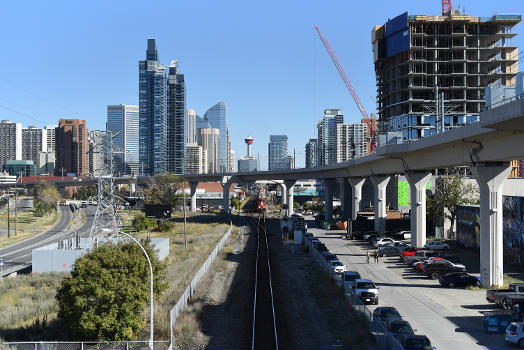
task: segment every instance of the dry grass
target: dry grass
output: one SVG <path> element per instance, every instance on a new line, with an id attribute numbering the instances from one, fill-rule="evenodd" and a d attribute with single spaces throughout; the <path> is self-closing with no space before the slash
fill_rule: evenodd
<path id="1" fill-rule="evenodd" d="M 11 233 L 11 237 L 4 236 L 0 237 L 0 249 L 27 239 L 46 230 L 55 224 L 59 215 L 54 211 L 51 215 L 40 218 L 36 218 L 31 210 L 27 210 L 18 213 L 18 225 L 19 231 L 18 236 L 14 236 L 15 218 L 14 214 L 10 215 Z M 7 227 L 7 217 L 0 216 L 0 227 L 5 228 Z"/>

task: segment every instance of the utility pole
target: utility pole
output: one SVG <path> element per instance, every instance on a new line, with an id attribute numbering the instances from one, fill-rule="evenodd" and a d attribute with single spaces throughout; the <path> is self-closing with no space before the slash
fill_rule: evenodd
<path id="1" fill-rule="evenodd" d="M 17 194 L 18 190 L 16 188 L 15 190 L 15 237 L 19 236 L 18 235 L 18 192 Z"/>
<path id="2" fill-rule="evenodd" d="M 183 182 L 183 202 L 184 220 L 184 247 L 186 253 L 187 251 L 187 238 L 186 219 L 186 205 L 185 186 L 185 182 Z"/>
<path id="3" fill-rule="evenodd" d="M 7 198 L 7 219 L 8 235 L 8 239 L 10 236 L 10 205 L 9 192 L 11 191 L 8 191 Z"/>

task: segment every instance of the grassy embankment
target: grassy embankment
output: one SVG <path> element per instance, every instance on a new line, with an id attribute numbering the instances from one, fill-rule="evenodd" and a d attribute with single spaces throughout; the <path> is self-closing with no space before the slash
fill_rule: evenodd
<path id="1" fill-rule="evenodd" d="M 11 237 L 3 236 L 0 237 L 0 248 L 3 248 L 7 246 L 24 240 L 34 236 L 52 227 L 57 222 L 58 214 L 55 210 L 49 215 L 42 217 L 35 217 L 31 209 L 18 212 L 18 236 L 15 236 L 14 227 L 15 229 L 15 216 L 12 212 L 10 216 Z M 7 230 L 7 215 L 3 213 L 0 216 L 0 228 Z"/>

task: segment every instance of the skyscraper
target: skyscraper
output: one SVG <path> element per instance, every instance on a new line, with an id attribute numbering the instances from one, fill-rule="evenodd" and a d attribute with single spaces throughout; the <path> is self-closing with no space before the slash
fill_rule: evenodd
<path id="1" fill-rule="evenodd" d="M 337 162 L 343 162 L 352 159 L 358 158 L 367 155 L 369 152 L 370 145 L 367 137 L 368 133 L 368 128 L 366 123 L 352 123 L 350 124 L 337 124 Z"/>
<path id="2" fill-rule="evenodd" d="M 125 174 L 130 175 L 139 173 L 139 106 L 131 105 L 119 104 L 121 105 L 107 105 L 107 117 L 106 130 L 111 130 L 118 133 L 114 140 L 114 144 L 119 152 L 113 155 L 114 159 L 115 173 Z"/>
<path id="3" fill-rule="evenodd" d="M 318 150 L 319 154 L 318 161 L 319 166 L 327 165 L 336 163 L 337 159 L 337 141 L 336 137 L 337 133 L 337 124 L 343 124 L 343 116 L 340 109 L 326 109 L 322 120 L 317 124 L 318 134 Z"/>
<path id="4" fill-rule="evenodd" d="M 318 140 L 316 139 L 309 139 L 309 140 L 305 147 L 305 168 L 314 167 L 318 165 Z"/>
<path id="5" fill-rule="evenodd" d="M 87 154 L 88 134 L 85 120 L 71 119 L 60 119 L 55 135 L 56 139 L 55 150 L 56 148 L 56 157 L 55 174 L 58 175 L 69 173 L 74 173 L 78 176 L 84 175 L 88 173 L 88 169 Z"/>
<path id="6" fill-rule="evenodd" d="M 199 136 L 201 146 L 206 150 L 207 156 L 207 169 L 208 173 L 216 173 L 220 171 L 219 164 L 219 160 L 220 148 L 219 150 L 220 142 L 220 130 L 216 128 L 201 128 L 199 130 L 200 138 Z"/>
<path id="7" fill-rule="evenodd" d="M 192 144 L 197 143 L 197 116 L 195 110 L 191 109 L 187 109 L 186 114 L 187 115 L 186 122 L 186 143 L 188 144 Z"/>
<path id="8" fill-rule="evenodd" d="M 47 129 L 41 129 L 35 126 L 30 126 L 27 128 L 22 128 L 22 156 L 23 160 L 31 160 L 34 164 L 38 166 L 40 162 L 40 152 L 44 152 L 48 150 L 47 141 Z"/>
<path id="9" fill-rule="evenodd" d="M 95 176 L 102 175 L 102 170 L 104 170 L 105 163 L 105 159 L 106 155 L 111 156 L 110 154 L 106 154 L 106 147 L 107 139 L 106 134 L 99 130 L 93 130 L 88 133 L 88 143 L 89 145 L 87 155 L 88 169 L 90 176 Z M 122 155 L 120 152 L 119 154 L 115 154 L 115 162 L 114 175 L 121 175 Z M 121 167 L 115 166 L 117 163 Z"/>
<path id="10" fill-rule="evenodd" d="M 6 164 L 8 160 L 22 160 L 22 125 L 19 123 L 15 123 L 10 120 L 3 120 L 0 124 L 0 171 L 3 171 Z"/>
<path id="11" fill-rule="evenodd" d="M 155 39 L 148 39 L 148 47 L 146 53 L 146 60 L 139 61 L 139 162 L 145 174 L 153 174 L 166 171 L 167 167 L 167 78 L 166 74 L 167 70 L 166 66 L 159 63 Z"/>
<path id="12" fill-rule="evenodd" d="M 218 158 L 219 166 L 217 172 L 227 172 L 228 161 L 229 153 L 228 155 L 227 134 L 227 111 L 225 102 L 219 102 L 213 106 L 205 113 L 204 118 L 210 123 L 213 128 L 219 129 L 220 140 L 219 151 L 219 160 Z"/>
<path id="13" fill-rule="evenodd" d="M 288 154 L 288 139 L 287 135 L 270 135 L 270 141 L 268 145 L 268 171 L 279 170 L 284 170 L 289 168 L 290 164 L 287 158 Z"/>
<path id="14" fill-rule="evenodd" d="M 47 152 L 55 152 L 55 142 L 56 144 L 55 137 L 55 129 L 58 127 L 55 125 L 47 125 L 43 127 L 46 131 L 47 137 Z"/>
<path id="15" fill-rule="evenodd" d="M 167 170 L 179 175 L 184 174 L 186 150 L 186 99 L 184 75 L 179 72 L 178 65 L 178 61 L 172 60 L 169 67 L 167 94 Z"/>

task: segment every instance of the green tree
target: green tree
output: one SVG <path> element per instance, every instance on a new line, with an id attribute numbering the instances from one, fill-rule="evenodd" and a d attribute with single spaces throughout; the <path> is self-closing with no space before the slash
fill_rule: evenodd
<path id="1" fill-rule="evenodd" d="M 93 249 L 76 260 L 70 277 L 64 278 L 57 292 L 56 298 L 59 306 L 58 316 L 63 323 L 69 326 L 74 336 L 88 340 L 129 340 L 134 339 L 145 324 L 143 313 L 149 303 L 149 266 L 141 249 L 133 242 L 121 242 L 117 244 L 106 243 Z M 153 265 L 154 285 L 154 293 L 157 298 L 166 287 L 165 278 L 165 264 L 160 261 L 149 241 L 144 239 L 141 243 L 147 251 Z"/>
<path id="2" fill-rule="evenodd" d="M 453 228 L 457 213 L 457 207 L 463 205 L 473 205 L 479 203 L 479 194 L 478 187 L 471 181 L 465 181 L 461 175 L 451 171 L 450 173 L 443 175 L 436 180 L 436 186 L 434 194 L 430 196 L 427 202 L 427 216 L 434 218 L 437 221 L 442 222 L 445 218 L 449 220 L 452 228 Z"/>
<path id="3" fill-rule="evenodd" d="M 36 194 L 39 199 L 54 207 L 56 207 L 57 202 L 61 199 L 61 197 L 57 189 L 56 184 L 49 182 L 43 181 L 39 181 L 36 186 Z"/>
<path id="4" fill-rule="evenodd" d="M 145 201 L 146 204 L 168 204 L 173 207 L 182 203 L 182 194 L 181 192 L 183 183 L 183 179 L 175 174 L 167 172 L 162 174 L 157 174 L 148 179 L 147 187 L 144 191 Z"/>
<path id="5" fill-rule="evenodd" d="M 96 186 L 92 185 L 85 185 L 87 186 L 82 186 L 78 188 L 76 192 L 72 195 L 74 199 L 82 200 L 86 200 L 97 196 L 97 190 Z"/>
<path id="6" fill-rule="evenodd" d="M 240 205 L 239 199 L 237 197 L 233 197 L 231 200 L 231 206 L 235 208 L 237 210 L 239 209 Z"/>

